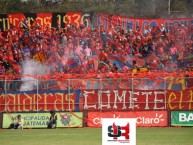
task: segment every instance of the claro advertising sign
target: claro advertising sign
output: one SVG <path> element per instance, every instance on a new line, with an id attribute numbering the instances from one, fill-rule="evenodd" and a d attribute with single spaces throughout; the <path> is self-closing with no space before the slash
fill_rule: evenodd
<path id="1" fill-rule="evenodd" d="M 88 120 L 87 125 L 90 127 L 102 127 L 101 123 L 103 118 L 136 118 L 136 125 L 139 126 L 143 127 L 160 126 L 167 126 L 167 111 L 132 111 L 134 112 L 130 111 L 132 112 L 89 112 L 88 115 Z"/>
<path id="2" fill-rule="evenodd" d="M 11 122 L 12 122 L 12 117 L 14 120 L 14 122 L 17 122 L 17 115 L 21 114 L 21 118 L 22 116 L 24 120 L 24 128 L 47 128 L 47 124 L 49 120 L 50 114 L 51 113 L 4 113 L 3 116 L 3 124 L 2 128 L 8 128 Z M 57 112 L 57 119 L 58 117 L 57 123 L 57 127 L 82 127 L 83 125 L 82 121 L 83 113 L 81 112 L 73 112 L 73 114 L 65 112 Z"/>
<path id="3" fill-rule="evenodd" d="M 171 125 L 174 126 L 193 126 L 193 111 L 172 111 L 171 114 Z"/>

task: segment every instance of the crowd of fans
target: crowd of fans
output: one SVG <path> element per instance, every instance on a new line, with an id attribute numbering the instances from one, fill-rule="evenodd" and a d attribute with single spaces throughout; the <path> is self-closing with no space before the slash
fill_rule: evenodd
<path id="1" fill-rule="evenodd" d="M 87 73 L 114 73 L 121 72 L 126 73 L 135 68 L 139 69 L 138 63 L 134 60 L 130 66 L 124 61 L 121 68 L 110 61 L 113 55 L 120 56 L 134 56 L 141 58 L 151 57 L 151 61 L 143 65 L 151 70 L 172 72 L 182 69 L 186 69 L 191 65 L 192 59 L 191 54 L 193 54 L 193 25 L 187 26 L 182 24 L 174 25 L 170 23 L 163 25 L 150 27 L 148 24 L 143 31 L 139 26 L 132 30 L 129 26 L 125 31 L 120 25 L 112 26 L 106 31 L 102 25 L 96 28 L 86 27 L 82 25 L 78 28 L 70 24 L 65 28 L 45 28 L 36 23 L 32 26 L 29 27 L 23 23 L 21 27 L 11 26 L 10 30 L 1 31 L 0 36 L 0 75 L 18 74 L 22 74 L 23 70 L 22 65 L 25 60 L 32 60 L 34 55 L 42 51 L 45 53 L 45 62 L 37 62 L 42 64 L 43 68 L 37 69 L 37 73 L 42 74 L 61 74 L 76 73 L 80 74 Z M 97 56 L 97 63 L 93 60 L 93 56 Z M 187 59 L 186 56 L 190 56 Z"/>

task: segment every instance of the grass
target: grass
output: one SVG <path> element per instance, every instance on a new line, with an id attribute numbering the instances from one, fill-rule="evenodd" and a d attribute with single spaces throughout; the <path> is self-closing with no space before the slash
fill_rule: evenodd
<path id="1" fill-rule="evenodd" d="M 62 129 L 33 129 L 15 130 L 1 129 L 0 132 L 0 145 L 102 145 L 102 129 L 100 128 L 64 128 Z M 190 128 L 137 128 L 137 145 L 192 145 L 193 143 L 193 128 L 188 127 Z"/>

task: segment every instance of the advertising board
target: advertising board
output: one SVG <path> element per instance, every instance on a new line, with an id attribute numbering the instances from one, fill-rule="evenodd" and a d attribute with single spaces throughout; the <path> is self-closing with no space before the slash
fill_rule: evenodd
<path id="1" fill-rule="evenodd" d="M 137 127 L 147 127 L 158 126 L 160 127 L 167 126 L 167 111 L 131 111 L 127 112 L 89 112 L 88 115 L 88 120 L 87 125 L 90 127 L 101 127 L 102 123 L 101 119 L 102 120 L 104 118 L 134 118 L 138 119 L 136 121 Z"/>
<path id="2" fill-rule="evenodd" d="M 17 122 L 17 115 L 21 115 L 22 118 L 23 116 L 24 122 L 24 128 L 47 128 L 47 124 L 49 120 L 50 114 L 51 113 L 4 113 L 3 116 L 3 123 L 2 128 L 8 128 L 13 118 L 14 122 Z M 82 121 L 83 113 L 81 112 L 73 112 L 73 114 L 72 114 L 68 112 L 56 112 L 57 116 L 57 127 L 82 127 L 83 125 Z"/>

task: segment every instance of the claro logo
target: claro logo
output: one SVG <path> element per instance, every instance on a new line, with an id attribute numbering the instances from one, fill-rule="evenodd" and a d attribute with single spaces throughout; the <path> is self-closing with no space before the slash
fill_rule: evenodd
<path id="1" fill-rule="evenodd" d="M 137 124 L 158 124 L 163 121 L 165 120 L 161 117 L 163 117 L 163 114 L 159 114 L 157 113 L 154 115 L 156 116 L 151 118 L 147 117 L 137 117 Z"/>
<path id="2" fill-rule="evenodd" d="M 155 117 L 151 117 L 141 116 L 136 117 L 137 119 L 137 124 L 159 124 L 160 122 L 164 122 L 163 116 L 164 115 L 160 113 L 159 115 L 159 113 L 155 113 Z M 97 117 L 95 118 L 93 118 L 93 124 L 97 125 L 100 124 L 101 124 L 101 118 Z M 115 117 L 115 115 L 113 115 L 113 118 L 121 118 L 120 114 L 118 117 Z M 134 118 L 133 116 L 132 118 Z"/>

